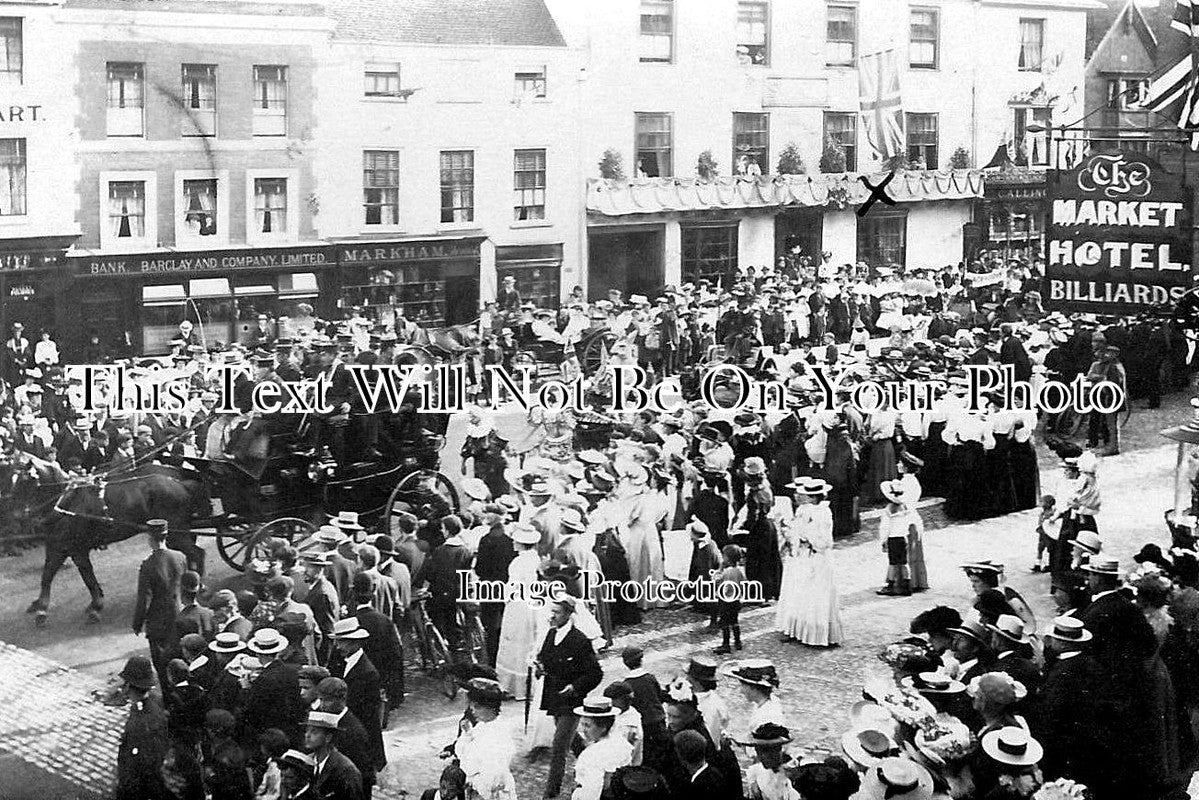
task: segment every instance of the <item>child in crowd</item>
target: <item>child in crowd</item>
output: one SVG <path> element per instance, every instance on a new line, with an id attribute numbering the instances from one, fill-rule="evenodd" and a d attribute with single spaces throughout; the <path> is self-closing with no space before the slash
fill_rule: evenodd
<path id="1" fill-rule="evenodd" d="M 261 763 L 265 765 L 254 796 L 255 800 L 279 800 L 281 793 L 281 771 L 279 760 L 289 749 L 289 742 L 286 734 L 279 730 L 273 728 L 265 731 L 258 737 Z"/>
<path id="2" fill-rule="evenodd" d="M 722 568 L 717 576 L 715 589 L 718 600 L 718 613 L 722 636 L 722 644 L 715 652 L 722 655 L 731 653 L 730 644 L 730 633 L 732 634 L 734 646 L 737 651 L 742 650 L 741 635 L 739 623 L 740 599 L 727 601 L 719 598 L 727 597 L 740 597 L 747 576 L 741 566 L 743 555 L 742 550 L 739 546 L 730 544 L 725 546 L 722 551 Z"/>
<path id="3" fill-rule="evenodd" d="M 1043 562 L 1046 554 L 1052 554 L 1060 529 L 1060 521 L 1054 518 L 1056 500 L 1054 496 L 1046 494 L 1041 497 L 1041 509 L 1036 529 L 1038 535 L 1037 554 L 1036 562 L 1032 568 L 1033 572 L 1048 571 Z"/>

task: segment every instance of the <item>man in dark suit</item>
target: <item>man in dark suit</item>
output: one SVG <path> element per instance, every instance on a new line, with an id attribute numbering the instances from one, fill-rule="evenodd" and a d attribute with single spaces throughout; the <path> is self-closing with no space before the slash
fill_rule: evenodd
<path id="1" fill-rule="evenodd" d="M 216 634 L 214 612 L 198 603 L 197 598 L 201 585 L 199 574 L 190 570 L 182 574 L 180 581 L 180 591 L 181 607 L 176 616 L 175 625 L 177 637 L 181 640 L 188 634 L 195 633 L 203 636 L 205 640 L 211 641 Z"/>
<path id="2" fill-rule="evenodd" d="M 305 736 L 305 749 L 309 750 L 315 761 L 314 776 L 311 786 L 315 796 L 327 800 L 363 800 L 362 776 L 352 762 L 337 749 L 338 725 L 337 715 L 314 710 L 308 714 Z"/>
<path id="3" fill-rule="evenodd" d="M 315 644 L 318 662 L 323 665 L 328 663 L 334 651 L 333 636 L 334 625 L 340 617 L 340 602 L 335 588 L 325 574 L 331 562 L 331 554 L 327 552 L 316 552 L 308 551 L 302 557 L 305 572 L 304 579 L 308 587 L 306 601 L 312 612 L 315 624 Z"/>
<path id="4" fill-rule="evenodd" d="M 353 613 L 360 625 L 369 635 L 363 642 L 363 650 L 367 659 L 379 671 L 387 700 L 387 712 L 402 702 L 404 694 L 404 656 L 402 643 L 395 625 L 391 619 L 380 612 L 371 604 L 376 592 L 373 576 L 366 572 L 355 575 L 354 582 L 355 608 Z"/>
<path id="5" fill-rule="evenodd" d="M 179 599 L 181 577 L 187 570 L 186 559 L 181 553 L 166 549 L 168 526 L 167 520 L 155 519 L 148 521 L 148 536 L 151 552 L 139 568 L 137 596 L 132 625 L 134 633 L 140 635 L 144 630 L 149 646 L 151 660 L 162 684 L 166 682 L 166 663 L 179 645 L 174 623 L 181 603 Z"/>
<path id="6" fill-rule="evenodd" d="M 366 655 L 363 645 L 370 634 L 361 624 L 357 617 L 350 617 L 336 622 L 334 632 L 336 653 L 328 666 L 331 676 L 341 678 L 347 685 L 347 707 L 361 722 L 369 737 L 372 755 L 378 760 L 385 763 L 385 752 L 382 736 L 382 679 L 377 669 Z"/>
<path id="7" fill-rule="evenodd" d="M 512 276 L 504 276 L 501 289 L 497 293 L 496 304 L 500 312 L 507 314 L 519 312 L 521 304 L 521 294 L 516 290 L 515 283 L 515 278 Z"/>
<path id="8" fill-rule="evenodd" d="M 1027 707 L 1033 700 L 1041 682 L 1041 672 L 1028 656 L 1031 652 L 1031 640 L 1025 630 L 1023 621 L 1018 617 L 1006 614 L 999 616 L 995 624 L 988 626 L 992 632 L 991 646 L 997 656 L 990 670 L 1005 673 L 1023 685 L 1028 690 L 1028 696 L 1022 703 L 1022 707 Z"/>
<path id="9" fill-rule="evenodd" d="M 574 708 L 597 687 L 602 679 L 602 672 L 590 640 L 572 624 L 575 602 L 573 597 L 567 596 L 553 605 L 551 612 L 551 628 L 540 648 L 534 668 L 537 674 L 544 677 L 541 709 L 555 720 L 555 728 L 548 779 L 544 795 L 548 798 L 556 797 L 560 791 L 564 772 L 566 755 L 577 729 L 578 719 L 574 714 Z"/>
<path id="10" fill-rule="evenodd" d="M 1046 665 L 1044 682 L 1029 719 L 1035 738 L 1044 744 L 1044 756 L 1040 764 L 1048 780 L 1066 777 L 1091 785 L 1097 768 L 1096 758 L 1102 751 L 1101 743 L 1095 738 L 1099 732 L 1094 714 L 1095 703 L 1104 691 L 1095 661 L 1085 650 L 1093 636 L 1081 621 L 1073 617 L 1064 616 L 1054 620 L 1054 629 L 1044 635 Z"/>
<path id="11" fill-rule="evenodd" d="M 730 542 L 728 535 L 729 503 L 715 488 L 724 480 L 725 473 L 701 468 L 704 486 L 692 500 L 684 519 L 685 524 L 695 519 L 701 521 L 707 526 L 712 539 L 718 547 L 722 548 Z"/>
<path id="12" fill-rule="evenodd" d="M 709 743 L 703 735 L 693 730 L 684 730 L 675 735 L 673 742 L 674 750 L 686 773 L 689 777 L 685 785 L 673 787 L 673 796 L 677 798 L 699 798 L 703 800 L 719 800 L 727 796 L 725 779 L 716 768 L 709 763 L 706 755 Z"/>
<path id="13" fill-rule="evenodd" d="M 357 767 L 362 778 L 364 800 L 369 800 L 377 780 L 377 775 L 385 765 L 385 761 L 380 760 L 362 723 L 348 708 L 346 704 L 348 690 L 345 682 L 339 678 L 325 677 L 317 686 L 317 705 L 313 710 L 335 714 L 338 718 L 337 748 Z"/>
<path id="14" fill-rule="evenodd" d="M 1103 556 L 1095 556 L 1082 568 L 1087 574 L 1088 587 L 1092 594 L 1092 600 L 1079 616 L 1094 637 L 1092 651 L 1098 660 L 1105 666 L 1118 667 L 1139 666 L 1156 651 L 1156 638 L 1144 615 L 1120 588 L 1119 564 L 1117 560 Z"/>
<path id="15" fill-rule="evenodd" d="M 975 348 L 967 357 L 964 362 L 964 365 L 973 366 L 985 366 L 991 363 L 991 354 L 986 345 L 986 336 L 977 332 L 973 337 L 973 345 Z"/>
<path id="16" fill-rule="evenodd" d="M 1003 323 L 1000 328 L 1002 337 L 1002 342 L 1000 350 L 1000 365 L 1013 365 L 1016 380 L 1026 382 L 1031 380 L 1032 372 L 1032 365 L 1029 357 L 1022 343 L 1015 335 L 1015 328 L 1011 323 Z"/>
<path id="17" fill-rule="evenodd" d="M 93 438 L 91 423 L 85 418 L 79 418 L 72 424 L 72 429 L 61 436 L 61 440 L 58 446 L 58 459 L 64 466 L 73 458 L 78 459 L 83 470 L 87 473 L 105 461 L 105 456 Z"/>
<path id="18" fill-rule="evenodd" d="M 297 667 L 280 660 L 280 655 L 290 646 L 287 638 L 274 628 L 262 628 L 255 632 L 246 647 L 263 664 L 263 668 L 246 693 L 242 722 L 240 741 L 248 748 L 257 749 L 257 736 L 267 729 L 278 728 L 294 740 L 298 739 L 298 731 L 303 717 Z"/>
<path id="19" fill-rule="evenodd" d="M 499 505 L 488 504 L 483 511 L 485 520 L 489 526 L 489 532 L 480 539 L 476 555 L 475 572 L 480 581 L 494 581 L 505 584 L 508 580 L 510 563 L 515 557 L 514 543 L 503 527 L 504 511 Z M 500 637 L 500 626 L 504 609 L 504 602 L 480 603 L 480 614 L 486 637 L 487 659 L 489 665 L 494 666 Z"/>
<path id="20" fill-rule="evenodd" d="M 166 796 L 160 769 L 167 750 L 167 715 L 157 694 L 152 693 L 154 678 L 150 661 L 144 655 L 130 657 L 120 674 L 124 684 L 123 690 L 130 703 L 130 709 L 119 744 L 117 758 L 116 800 L 139 800 Z"/>

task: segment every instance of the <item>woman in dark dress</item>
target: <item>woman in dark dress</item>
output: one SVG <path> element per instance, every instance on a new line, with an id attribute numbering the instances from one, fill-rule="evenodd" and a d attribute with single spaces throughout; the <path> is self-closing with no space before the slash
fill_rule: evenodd
<path id="1" fill-rule="evenodd" d="M 833 520 L 833 538 L 849 536 L 857 531 L 858 527 L 855 523 L 854 506 L 859 487 L 857 460 L 847 434 L 845 424 L 839 421 L 834 426 L 826 430 L 827 438 L 823 477 L 832 487 L 829 493 L 829 499 Z"/>
<path id="2" fill-rule="evenodd" d="M 782 570 L 777 528 L 770 516 L 774 503 L 774 496 L 769 484 L 765 479 L 766 471 L 765 463 L 761 458 L 754 456 L 747 459 L 743 467 L 745 480 L 746 504 L 737 516 L 744 520 L 740 526 L 741 530 L 733 533 L 733 542 L 746 550 L 746 576 L 748 580 L 760 582 L 764 599 L 769 600 L 778 599 Z"/>

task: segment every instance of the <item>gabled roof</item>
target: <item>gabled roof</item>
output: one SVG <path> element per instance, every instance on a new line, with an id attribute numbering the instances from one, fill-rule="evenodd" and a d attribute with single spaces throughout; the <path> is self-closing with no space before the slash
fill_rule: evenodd
<path id="1" fill-rule="evenodd" d="M 1117 19 L 1130 0 L 1101 0 L 1104 7 L 1087 12 L 1086 25 L 1086 34 L 1084 60 L 1089 60 L 1092 55 Z"/>
<path id="2" fill-rule="evenodd" d="M 1146 10 L 1156 17 L 1161 17 L 1158 7 L 1143 9 L 1136 0 L 1103 0 L 1108 7 L 1103 10 L 1097 10 L 1088 14 L 1085 60 L 1090 63 L 1109 35 L 1115 33 L 1121 35 L 1126 27 L 1130 27 L 1140 38 L 1150 60 L 1154 59 L 1160 39 L 1146 15 Z M 1170 20 L 1168 15 L 1162 28 L 1163 33 L 1168 29 Z"/>
<path id="3" fill-rule="evenodd" d="M 380 42 L 432 44 L 549 47 L 565 47 L 565 41 L 543 0 L 334 0 L 328 4 L 328 12 L 337 24 L 336 34 L 338 38 Z"/>

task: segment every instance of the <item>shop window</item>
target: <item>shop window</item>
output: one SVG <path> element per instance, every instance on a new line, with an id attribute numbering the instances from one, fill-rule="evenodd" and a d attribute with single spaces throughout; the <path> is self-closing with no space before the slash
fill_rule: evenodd
<path id="1" fill-rule="evenodd" d="M 144 181 L 109 181 L 108 186 L 108 237 L 120 240 L 143 239 L 146 235 L 146 186 Z"/>
<path id="2" fill-rule="evenodd" d="M 1020 46 L 1018 61 L 1018 69 L 1022 71 L 1038 71 L 1042 69 L 1045 19 L 1020 18 L 1019 22 Z"/>
<path id="3" fill-rule="evenodd" d="M 547 94 L 546 68 L 542 66 L 537 67 L 527 67 L 515 72 L 515 95 L 516 99 L 537 98 L 545 98 Z"/>
<path id="4" fill-rule="evenodd" d="M 914 69 L 937 69 L 939 49 L 938 43 L 939 31 L 939 19 L 937 9 L 912 9 L 910 13 L 909 42 L 909 66 Z"/>
<path id="5" fill-rule="evenodd" d="M 254 233 L 273 236 L 286 235 L 288 230 L 287 178 L 254 178 Z"/>
<path id="6" fill-rule="evenodd" d="M 364 200 L 365 224 L 394 226 L 399 224 L 398 213 L 399 201 L 399 151 L 364 151 Z"/>
<path id="7" fill-rule="evenodd" d="M 769 11 L 768 3 L 761 0 L 743 0 L 737 4 L 737 44 L 736 55 L 741 66 L 768 65 L 769 61 L 768 23 Z"/>
<path id="8" fill-rule="evenodd" d="M 0 84 L 9 87 L 21 86 L 23 80 L 23 19 L 18 17 L 0 17 Z"/>
<path id="9" fill-rule="evenodd" d="M 831 66 L 851 66 L 856 58 L 857 24 L 857 7 L 850 5 L 828 5 L 827 10 L 826 49 L 826 63 Z"/>
<path id="10" fill-rule="evenodd" d="M 399 63 L 379 62 L 371 62 L 366 64 L 365 71 L 365 97 L 405 99 L 401 91 L 401 72 Z"/>
<path id="11" fill-rule="evenodd" d="M 0 216 L 20 216 L 27 214 L 26 179 L 26 141 L 23 137 L 22 138 L 0 139 Z"/>
<path id="12" fill-rule="evenodd" d="M 672 115 L 668 113 L 635 113 L 635 131 L 636 173 L 638 178 L 655 177 L 667 177 L 673 175 L 672 147 L 673 143 L 672 124 Z"/>
<path id="13" fill-rule="evenodd" d="M 770 172 L 769 154 L 769 115 L 754 113 L 733 113 L 733 163 L 738 174 L 754 174 L 756 165 L 756 174 L 765 174 Z"/>
<path id="14" fill-rule="evenodd" d="M 546 215 L 546 151 L 543 149 L 515 150 L 514 179 L 515 196 L 514 201 L 514 220 L 521 221 L 544 220 Z"/>
<path id="15" fill-rule="evenodd" d="M 936 114 L 908 113 L 905 118 L 906 124 L 907 156 L 910 162 L 921 163 L 929 170 L 937 170 L 938 162 L 938 119 Z"/>
<path id="16" fill-rule="evenodd" d="M 734 223 L 714 226 L 696 225 L 684 225 L 681 230 L 682 242 L 681 270 L 684 281 L 697 283 L 702 279 L 707 279 L 714 285 L 731 286 L 738 269 L 738 225 Z"/>
<path id="17" fill-rule="evenodd" d="M 474 166 L 473 151 L 441 151 L 440 158 L 441 213 L 440 220 L 444 224 L 474 222 Z"/>
<path id="18" fill-rule="evenodd" d="M 533 302 L 538 308 L 557 309 L 560 302 L 560 260 L 552 263 L 527 263 L 520 262 L 506 263 L 496 262 L 497 275 L 501 283 L 505 277 L 513 277 L 523 302 Z"/>
<path id="19" fill-rule="evenodd" d="M 218 181 L 214 179 L 186 179 L 182 181 L 183 201 L 183 230 L 186 236 L 195 237 L 214 237 L 218 235 L 220 209 L 218 207 Z"/>
<path id="20" fill-rule="evenodd" d="M 845 154 L 846 172 L 855 172 L 857 168 L 856 154 L 857 150 L 857 113 L 825 112 L 824 117 L 824 140 L 832 139 L 842 146 Z"/>
<path id="21" fill-rule="evenodd" d="M 215 136 L 217 130 L 216 121 L 216 65 L 184 64 L 182 68 L 182 93 L 183 117 L 181 127 L 183 136 Z"/>
<path id="22" fill-rule="evenodd" d="M 674 0 L 641 0 L 640 9 L 640 62 L 670 63 L 674 60 Z"/>
<path id="23" fill-rule="evenodd" d="M 120 136 L 144 136 L 144 65 L 139 63 L 108 63 L 107 68 L 107 135 L 111 137 Z"/>
<path id="24" fill-rule="evenodd" d="M 254 85 L 252 133 L 255 136 L 285 136 L 287 131 L 286 119 L 287 105 L 287 82 L 288 70 L 286 66 L 263 66 L 257 65 L 253 67 Z"/>
<path id="25" fill-rule="evenodd" d="M 167 285 L 148 285 L 142 287 L 142 350 L 144 354 L 153 355 L 167 352 L 170 348 L 170 341 L 178 336 L 178 325 L 187 317 L 186 304 L 187 296 L 184 286 L 176 284 Z"/>
<path id="26" fill-rule="evenodd" d="M 893 264 L 903 266 L 906 258 L 906 213 L 902 212 L 880 213 L 869 213 L 858 219 L 857 236 L 857 258 L 874 268 Z"/>

